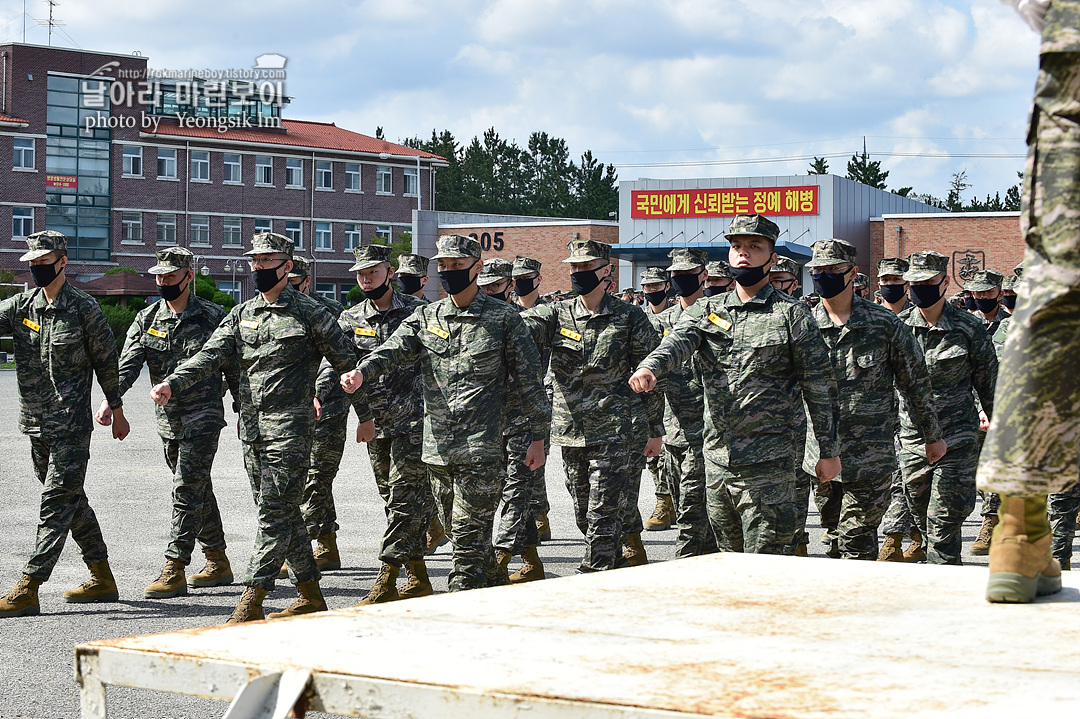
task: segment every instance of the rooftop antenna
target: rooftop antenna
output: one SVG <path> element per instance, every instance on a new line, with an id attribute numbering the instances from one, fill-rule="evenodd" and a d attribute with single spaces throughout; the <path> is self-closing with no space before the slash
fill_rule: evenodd
<path id="1" fill-rule="evenodd" d="M 23 0 L 22 7 L 23 7 L 22 18 L 22 41 L 25 45 L 26 39 L 26 20 L 27 16 L 26 11 L 26 0 Z"/>
<path id="2" fill-rule="evenodd" d="M 54 19 L 54 8 L 60 4 L 55 0 L 44 0 L 49 7 L 49 15 L 48 19 L 35 19 L 39 26 L 48 27 L 48 45 L 51 46 L 51 39 L 53 28 L 66 26 L 66 23 L 60 20 Z"/>

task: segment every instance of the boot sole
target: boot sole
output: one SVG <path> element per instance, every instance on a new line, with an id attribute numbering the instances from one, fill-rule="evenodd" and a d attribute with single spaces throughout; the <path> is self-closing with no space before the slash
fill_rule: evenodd
<path id="1" fill-rule="evenodd" d="M 11 618 L 25 616 L 35 616 L 40 615 L 40 605 L 33 605 L 6 612 L 0 612 L 0 618 Z"/>
<path id="2" fill-rule="evenodd" d="M 342 565 L 340 561 L 332 562 L 333 561 L 319 563 L 321 562 L 316 561 L 317 568 L 321 571 L 327 571 L 340 570 Z"/>
<path id="3" fill-rule="evenodd" d="M 324 608 L 322 609 L 314 609 L 309 611 L 291 612 L 287 611 L 271 613 L 266 615 L 266 619 L 271 620 L 279 619 L 297 616 L 304 616 L 328 610 Z"/>
<path id="4" fill-rule="evenodd" d="M 647 531 L 665 531 L 671 528 L 671 523 L 663 525 L 644 525 L 644 529 Z"/>
<path id="5" fill-rule="evenodd" d="M 159 599 L 164 599 L 187 595 L 187 585 L 185 584 L 175 590 L 165 591 L 144 590 L 144 598 Z"/>
<path id="6" fill-rule="evenodd" d="M 219 578 L 211 580 L 204 580 L 189 578 L 187 583 L 189 587 L 202 588 L 207 588 L 223 586 L 228 586 L 234 582 L 234 577 L 232 573 Z"/>
<path id="7" fill-rule="evenodd" d="M 1017 573 L 998 572 L 990 575 L 987 586 L 986 599 L 992 603 L 1031 603 L 1038 596 L 1046 596 L 1062 591 L 1061 576 L 1051 577 L 1046 577 L 1040 574 L 1033 579 Z"/>
<path id="8" fill-rule="evenodd" d="M 399 591 L 399 599 L 406 599 L 417 598 L 427 596 L 432 596 L 434 593 L 433 588 L 428 590 L 424 591 L 411 592 Z"/>
<path id="9" fill-rule="evenodd" d="M 989 545 L 973 545 L 970 549 L 970 553 L 975 556 L 983 556 L 989 554 Z"/>
<path id="10" fill-rule="evenodd" d="M 63 596 L 63 601 L 67 603 L 81 604 L 98 603 L 112 603 L 117 602 L 119 597 L 118 593 L 113 593 L 111 594 L 101 595 L 93 597 L 82 598 Z"/>
<path id="11" fill-rule="evenodd" d="M 542 572 L 532 573 L 525 575 L 516 573 L 510 576 L 510 584 L 517 584 L 526 583 L 534 581 L 538 581 L 546 579 L 546 574 Z"/>

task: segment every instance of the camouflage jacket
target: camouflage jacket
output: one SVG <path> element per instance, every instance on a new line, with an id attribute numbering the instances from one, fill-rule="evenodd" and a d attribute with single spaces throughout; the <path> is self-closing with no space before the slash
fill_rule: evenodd
<path id="1" fill-rule="evenodd" d="M 503 423 L 512 374 L 518 377 L 522 413 L 528 418 L 534 436 L 542 436 L 551 417 L 541 382 L 539 355 L 519 314 L 507 304 L 478 291 L 469 306 L 459 309 L 449 297 L 416 307 L 391 336 L 358 363 L 366 384 L 397 368 L 419 362 L 422 374 L 424 406 L 422 461 L 441 466 L 463 463 L 504 461 Z"/>
<path id="2" fill-rule="evenodd" d="M 355 359 L 348 341 L 330 313 L 309 297 L 286 285 L 274 303 L 267 303 L 260 294 L 232 309 L 200 351 L 164 378 L 177 396 L 220 369 L 229 359 L 236 358 L 241 369 L 240 386 L 241 401 L 240 430 L 241 440 L 247 442 L 272 440 L 308 435 L 314 432 L 315 416 L 313 403 L 315 380 L 321 359 L 325 357 L 339 374 L 351 370 Z M 372 417 L 361 394 L 350 398 L 362 423 Z"/>
<path id="3" fill-rule="evenodd" d="M 991 340 L 979 319 L 946 303 L 937 325 L 929 325 L 918 309 L 905 310 L 899 318 L 909 326 L 923 354 L 932 384 L 933 402 L 943 437 L 951 448 L 977 440 L 979 420 L 973 390 L 977 393 L 987 417 L 992 413 L 994 387 L 997 375 L 997 360 Z M 915 451 L 922 451 L 921 445 L 925 442 L 907 398 L 901 397 L 901 426 L 900 437 L 902 445 Z"/>
<path id="4" fill-rule="evenodd" d="M 692 357 L 684 365 L 671 371 L 665 379 L 661 386 L 665 399 L 664 418 L 665 432 L 664 442 L 675 447 L 687 447 L 692 444 L 701 445 L 703 441 L 704 421 L 704 399 L 700 374 Z M 681 304 L 677 303 L 656 316 L 661 338 L 670 333 L 686 313 Z"/>
<path id="5" fill-rule="evenodd" d="M 419 363 L 395 365 L 377 378 L 370 380 L 366 377 L 360 392 L 364 394 L 373 414 L 378 438 L 398 437 L 422 433 L 424 409 L 423 402 L 423 377 Z M 380 312 L 370 300 L 366 299 L 344 312 L 337 320 L 341 328 L 353 343 L 357 361 L 362 360 L 389 338 L 393 333 L 418 307 L 428 304 L 426 300 L 402 293 L 394 289 L 390 309 Z M 334 372 L 330 377 L 340 386 L 340 376 Z"/>
<path id="6" fill-rule="evenodd" d="M 737 467 L 790 458 L 793 464 L 806 439 L 792 428 L 804 400 L 823 456 L 838 457 L 838 394 L 827 347 L 807 307 L 802 303 L 766 286 L 744 304 L 736 290 L 697 301 L 640 367 L 651 370 L 660 381 L 697 353 L 695 360 L 701 375 L 705 405 L 704 447 L 721 466 Z"/>
<path id="7" fill-rule="evenodd" d="M 91 400 L 92 373 L 96 377 L 111 408 L 122 406 L 118 375 L 117 344 L 97 301 L 85 293 L 65 283 L 53 304 L 49 304 L 41 287 L 21 293 L 0 302 L 0 335 L 12 335 L 20 404 L 19 429 L 27 435 L 44 438 L 52 438 L 89 433 L 93 430 Z"/>
<path id="8" fill-rule="evenodd" d="M 986 320 L 982 312 L 972 315 L 982 322 L 988 335 L 992 338 L 997 332 L 1002 323 L 1011 318 L 1011 313 L 1005 308 L 999 305 L 996 314 L 992 320 Z"/>
<path id="9" fill-rule="evenodd" d="M 320 373 L 316 379 L 315 396 L 320 402 L 320 422 L 347 412 L 349 407 L 350 401 L 340 384 L 340 376 L 335 373 L 331 365 L 324 359 L 320 368 Z M 336 301 L 315 293 L 309 296 L 332 314 L 336 320 L 344 311 L 344 307 Z"/>
<path id="10" fill-rule="evenodd" d="M 125 395 L 138 378 L 145 363 L 148 367 L 152 384 L 159 383 L 182 363 L 196 354 L 205 344 L 227 313 L 222 307 L 191 293 L 186 309 L 179 315 L 174 314 L 162 299 L 139 312 L 129 329 L 119 363 L 120 392 Z M 236 406 L 240 397 L 238 365 L 233 358 L 223 364 L 221 370 L 210 374 L 207 378 L 190 387 L 163 407 L 155 404 L 158 434 L 165 439 L 177 439 L 197 436 L 218 430 L 226 425 L 222 401 L 225 389 L 224 375 Z"/>
<path id="11" fill-rule="evenodd" d="M 591 313 L 578 297 L 527 310 L 522 316 L 528 324 L 539 348 L 551 348 L 550 369 L 552 400 L 551 443 L 562 446 L 581 447 L 630 441 L 635 436 L 631 422 L 636 413 L 644 412 L 645 425 L 651 437 L 663 437 L 663 405 L 660 396 L 634 397 L 628 381 L 638 363 L 658 344 L 658 336 L 641 308 L 606 294 L 595 314 Z"/>
<path id="12" fill-rule="evenodd" d="M 1000 360 L 1011 324 L 1011 316 L 1002 320 L 999 324 L 992 337 L 992 342 L 994 346 L 996 356 Z"/>

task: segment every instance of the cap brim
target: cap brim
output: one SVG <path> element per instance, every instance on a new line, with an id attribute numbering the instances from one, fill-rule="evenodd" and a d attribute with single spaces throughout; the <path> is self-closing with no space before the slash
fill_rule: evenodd
<path id="1" fill-rule="evenodd" d="M 52 249 L 41 249 L 29 251 L 19 258 L 20 261 L 30 261 L 47 255 L 58 250 Z"/>
<path id="2" fill-rule="evenodd" d="M 944 270 L 940 271 L 924 270 L 909 270 L 903 274 L 903 279 L 908 282 L 916 282 L 928 280 L 944 273 Z"/>
<path id="3" fill-rule="evenodd" d="M 437 254 L 432 258 L 433 260 L 444 259 L 455 259 L 468 258 L 479 259 L 469 254 L 461 252 L 442 252 Z"/>
<path id="4" fill-rule="evenodd" d="M 669 271 L 679 271 L 701 269 L 705 267 L 704 265 L 700 264 L 685 262 L 678 262 L 670 265 L 667 269 Z"/>
<path id="5" fill-rule="evenodd" d="M 243 253 L 244 256 L 250 256 L 270 254 L 289 254 L 283 251 L 270 249 L 253 249 Z M 290 254 L 290 261 L 292 257 Z"/>
<path id="6" fill-rule="evenodd" d="M 539 270 L 528 269 L 524 270 L 512 270 L 512 278 L 517 278 L 535 274 L 539 274 Z"/>
<path id="7" fill-rule="evenodd" d="M 290 272 L 286 277 L 293 278 L 300 278 L 309 277 L 308 273 L 302 273 Z"/>
<path id="8" fill-rule="evenodd" d="M 846 264 L 854 264 L 854 262 L 850 260 L 827 258 L 820 258 L 816 260 L 812 259 L 805 263 L 804 268 L 810 268 Z"/>
<path id="9" fill-rule="evenodd" d="M 348 271 L 353 272 L 371 268 L 383 264 L 384 261 L 378 260 L 366 260 L 364 261 L 356 262 Z"/>
<path id="10" fill-rule="evenodd" d="M 758 232 L 738 232 L 734 233 L 725 233 L 725 238 L 729 240 L 736 237 L 745 237 L 752 236 L 761 237 L 775 243 L 777 241 L 768 235 Z"/>
<path id="11" fill-rule="evenodd" d="M 964 286 L 964 290 L 972 292 L 980 292 L 989 291 L 1000 286 L 994 284 L 970 282 Z"/>
<path id="12" fill-rule="evenodd" d="M 150 268 L 147 272 L 152 275 L 163 275 L 180 270 L 190 269 L 192 268 L 177 267 L 175 266 L 158 264 Z"/>
<path id="13" fill-rule="evenodd" d="M 570 257 L 561 261 L 566 264 L 572 263 L 581 263 L 588 262 L 596 260 L 602 260 L 609 261 L 608 258 L 597 256 L 590 255 L 585 257 Z"/>
<path id="14" fill-rule="evenodd" d="M 512 279 L 508 277 L 494 277 L 488 276 L 486 277 L 478 277 L 477 281 L 477 285 L 481 287 L 496 283 L 501 281 L 508 280 Z"/>

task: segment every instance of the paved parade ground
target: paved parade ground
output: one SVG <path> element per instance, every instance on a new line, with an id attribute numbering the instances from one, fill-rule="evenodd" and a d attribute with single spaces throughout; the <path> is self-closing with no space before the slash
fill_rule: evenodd
<path id="1" fill-rule="evenodd" d="M 110 554 L 110 563 L 121 592 L 118 604 L 75 605 L 62 603 L 60 594 L 88 578 L 76 546 L 70 540 L 49 582 L 41 587 L 41 616 L 0 620 L 0 718 L 21 717 L 55 719 L 79 716 L 79 697 L 73 674 L 73 645 L 94 640 L 204 626 L 224 622 L 240 597 L 242 585 L 191 591 L 190 595 L 166 600 L 143 600 L 143 590 L 160 572 L 169 535 L 171 480 L 154 426 L 146 372 L 124 399 L 132 433 L 123 443 L 115 442 L 106 428 L 95 430 L 85 491 L 101 523 Z M 344 569 L 324 574 L 321 586 L 331 610 L 355 605 L 372 585 L 378 570 L 377 551 L 386 520 L 364 449 L 350 441 L 334 488 L 340 526 L 338 537 Z M 5 501 L 0 506 L 0 586 L 2 593 L 13 587 L 32 548 L 39 507 L 40 487 L 32 473 L 28 440 L 17 431 L 18 401 L 14 371 L 0 371 L 0 478 Z M 243 573 L 255 533 L 254 507 L 234 426 L 224 429 L 213 478 L 229 545 L 227 552 L 238 580 Z M 584 544 L 574 525 L 557 450 L 549 459 L 547 476 L 553 538 L 539 550 L 549 578 L 569 576 L 580 562 Z M 227 706 L 221 702 L 132 690 L 109 688 L 109 717 L 140 719 L 221 716 Z M 643 537 L 651 562 L 673 557 L 675 531 L 645 532 Z M 451 550 L 448 544 L 427 560 L 435 591 L 445 592 Z M 286 580 L 266 600 L 267 612 L 285 608 L 296 596 Z M 808 523 L 811 555 L 824 555 L 817 515 L 812 506 Z M 647 517 L 654 505 L 653 484 L 647 475 L 642 481 L 641 512 Z M 964 526 L 965 549 L 979 527 L 977 511 Z M 965 564 L 985 564 L 987 558 L 964 556 Z M 198 551 L 188 574 L 201 568 L 202 558 Z M 400 652 L 424 652 L 424 646 L 401 646 Z M 355 417 L 350 420 L 350 436 L 355 437 Z"/>

